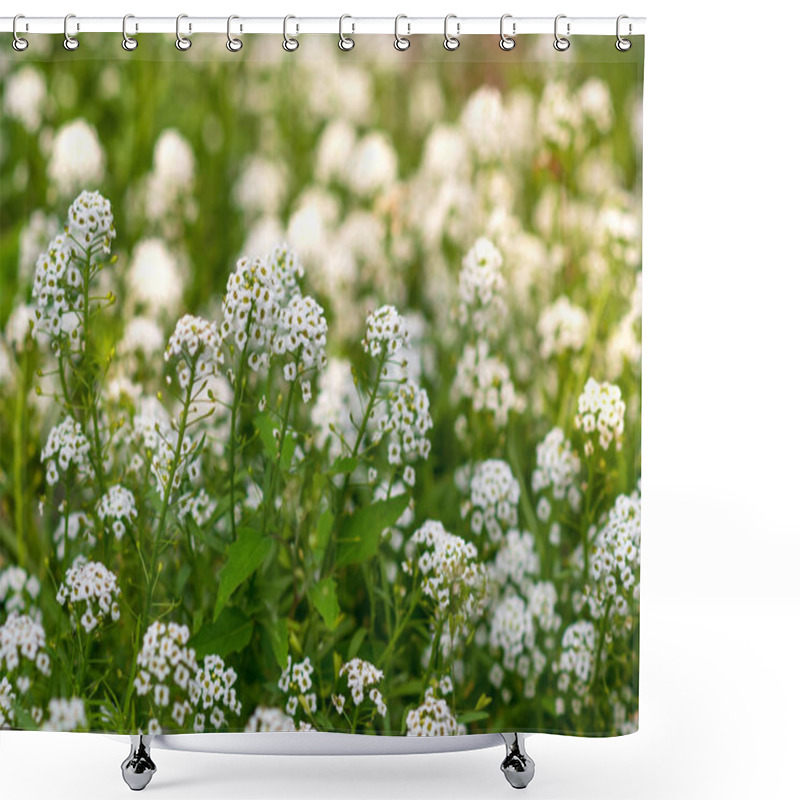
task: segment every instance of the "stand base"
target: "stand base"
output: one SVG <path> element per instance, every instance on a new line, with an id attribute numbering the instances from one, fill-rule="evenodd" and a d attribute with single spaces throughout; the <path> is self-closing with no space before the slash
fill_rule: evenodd
<path id="1" fill-rule="evenodd" d="M 511 733 L 445 737 L 387 737 L 309 732 L 281 734 L 194 734 L 154 736 L 130 735 L 131 746 L 129 755 L 121 765 L 123 779 L 132 790 L 140 791 L 148 785 L 156 771 L 156 766 L 151 756 L 151 747 L 202 752 L 300 755 L 318 754 L 349 755 L 446 752 L 479 749 L 496 745 L 500 736 L 506 747 L 506 755 L 500 767 L 510 785 L 517 789 L 524 789 L 534 777 L 535 764 L 524 748 L 524 734 Z"/>
<path id="2" fill-rule="evenodd" d="M 131 737 L 131 747 L 130 754 L 121 765 L 122 775 L 126 784 L 134 791 L 141 791 L 149 784 L 157 768 L 150 755 L 150 746 L 154 737 L 152 736 L 137 735 Z"/>

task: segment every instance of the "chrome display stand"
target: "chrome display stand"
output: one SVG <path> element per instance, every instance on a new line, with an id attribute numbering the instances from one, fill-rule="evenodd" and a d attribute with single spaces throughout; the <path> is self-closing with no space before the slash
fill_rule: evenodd
<path id="1" fill-rule="evenodd" d="M 535 765 L 524 746 L 525 734 L 517 733 L 490 734 L 444 737 L 390 737 L 311 732 L 289 733 L 244 733 L 165 735 L 130 735 L 130 753 L 121 766 L 123 779 L 132 790 L 140 791 L 148 785 L 157 769 L 150 749 L 169 749 L 196 752 L 287 755 L 327 755 L 402 754 L 464 751 L 496 746 L 501 741 L 505 744 L 506 755 L 499 767 L 513 788 L 524 789 L 534 777 Z"/>

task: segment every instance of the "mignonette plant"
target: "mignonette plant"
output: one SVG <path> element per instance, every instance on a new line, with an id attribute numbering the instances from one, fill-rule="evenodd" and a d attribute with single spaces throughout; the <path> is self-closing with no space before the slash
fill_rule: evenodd
<path id="1" fill-rule="evenodd" d="M 482 62 L 392 61 L 380 67 L 328 54 L 325 62 L 192 62 L 221 106 L 213 115 L 199 96 L 174 104 L 185 63 L 146 61 L 121 69 L 116 38 L 85 43 L 109 60 L 16 60 L 2 69 L 0 248 L 0 728 L 158 733 L 311 730 L 423 736 L 518 730 L 622 735 L 638 727 L 639 572 L 641 543 L 641 318 L 639 73 L 610 58 L 566 63 L 543 47 L 532 60 L 510 61 L 493 80 Z M 114 99 L 152 85 L 146 119 Z M 235 64 L 241 97 L 230 92 Z"/>

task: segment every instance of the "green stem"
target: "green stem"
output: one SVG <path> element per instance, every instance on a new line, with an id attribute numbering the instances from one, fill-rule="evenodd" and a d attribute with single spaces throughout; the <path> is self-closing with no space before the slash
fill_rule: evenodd
<path id="1" fill-rule="evenodd" d="M 198 353 L 191 362 L 190 377 L 184 401 L 179 424 L 178 437 L 171 466 L 168 474 L 162 506 L 157 526 L 153 547 L 149 572 L 149 583 L 148 594 L 144 617 L 145 623 L 149 622 L 149 614 L 153 596 L 158 577 L 156 566 L 161 541 L 165 529 L 167 513 L 170 506 L 170 498 L 172 493 L 174 480 L 179 465 L 182 459 L 182 446 L 185 436 L 189 412 L 192 401 L 192 394 Z"/>
<path id="2" fill-rule="evenodd" d="M 17 551 L 17 563 L 26 566 L 26 553 L 24 488 L 26 484 L 25 478 L 24 457 L 27 443 L 25 418 L 27 387 L 27 352 L 20 366 L 20 378 L 18 382 L 15 412 L 15 428 L 13 461 L 14 467 L 14 514 L 16 531 Z"/>
<path id="3" fill-rule="evenodd" d="M 419 699 L 419 705 L 423 702 L 426 689 L 433 671 L 435 662 L 437 658 L 441 637 L 444 626 L 444 620 L 439 620 L 436 625 L 436 629 L 434 639 L 431 648 L 429 663 L 423 678 L 422 688 Z"/>
<path id="4" fill-rule="evenodd" d="M 367 430 L 368 421 L 377 401 L 383 369 L 388 359 L 388 353 L 383 353 L 378 364 L 375 382 L 370 392 L 368 403 L 358 431 L 355 443 L 352 450 L 352 455 L 358 457 L 359 450 Z M 336 537 L 335 532 L 330 536 L 323 561 L 323 574 L 326 574 L 331 565 L 332 560 L 335 559 Z M 341 493 L 337 517 L 340 523 L 343 519 L 343 511 L 353 472 L 351 471 L 346 474 Z"/>
<path id="5" fill-rule="evenodd" d="M 235 496 L 235 467 L 236 445 L 236 427 L 237 409 L 243 397 L 243 371 L 245 363 L 247 348 L 245 347 L 241 353 L 235 377 L 235 381 L 233 389 L 233 402 L 231 408 L 231 417 L 229 451 L 229 482 L 230 504 L 230 517 L 232 540 L 236 541 Z"/>
<path id="6" fill-rule="evenodd" d="M 265 514 L 271 512 L 274 507 L 274 495 L 277 490 L 278 480 L 285 439 L 288 432 L 293 397 L 297 383 L 297 379 L 291 382 L 285 406 L 285 413 L 283 416 L 276 460 L 271 474 L 268 495 L 264 497 L 265 507 Z"/>

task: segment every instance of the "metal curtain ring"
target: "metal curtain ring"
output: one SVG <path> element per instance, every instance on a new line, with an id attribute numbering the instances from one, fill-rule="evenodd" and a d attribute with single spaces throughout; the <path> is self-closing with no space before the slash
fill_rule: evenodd
<path id="1" fill-rule="evenodd" d="M 620 29 L 620 24 L 622 20 L 630 18 L 626 15 L 621 15 L 617 18 L 616 25 L 616 34 L 617 40 L 615 44 L 616 49 L 621 52 L 626 52 L 631 49 L 632 43 L 630 39 L 624 38 L 621 36 Z M 628 25 L 628 33 L 631 34 L 632 30 L 630 22 Z"/>
<path id="2" fill-rule="evenodd" d="M 122 25 L 122 41 L 121 45 L 123 49 L 130 52 L 136 49 L 138 45 L 138 41 L 134 38 L 130 37 L 127 32 L 127 23 L 129 19 L 134 19 L 134 15 L 130 14 L 126 14 L 123 18 Z M 138 31 L 138 24 L 136 28 Z"/>
<path id="3" fill-rule="evenodd" d="M 78 39 L 70 35 L 68 30 L 69 20 L 76 18 L 76 14 L 67 14 L 64 19 L 64 40 L 63 45 L 66 50 L 73 51 L 79 47 L 79 43 Z M 77 26 L 75 30 L 79 30 L 79 26 Z"/>
<path id="4" fill-rule="evenodd" d="M 182 35 L 180 28 L 181 20 L 189 17 L 187 14 L 179 14 L 176 19 L 176 40 L 175 45 L 178 50 L 182 51 L 186 51 L 191 47 L 192 43 L 190 39 Z M 191 23 L 189 29 L 191 33 Z"/>
<path id="5" fill-rule="evenodd" d="M 406 15 L 402 14 L 395 17 L 395 36 L 394 47 L 399 51 L 404 51 L 408 49 L 411 43 L 409 38 L 399 36 L 399 21 L 402 19 L 409 19 Z M 408 34 L 410 37 L 410 23 L 407 23 Z"/>
<path id="6" fill-rule="evenodd" d="M 14 50 L 21 52 L 27 49 L 29 42 L 24 38 L 19 37 L 17 33 L 17 24 L 19 19 L 25 19 L 24 15 L 19 14 L 14 16 L 12 26 L 13 39 L 12 44 Z"/>
<path id="7" fill-rule="evenodd" d="M 284 50 L 288 52 L 293 52 L 297 50 L 300 44 L 298 39 L 294 38 L 288 36 L 288 24 L 289 20 L 296 20 L 296 17 L 292 15 L 288 15 L 284 17 L 283 28 L 283 37 L 284 39 L 282 45 Z M 296 31 L 299 32 L 299 25 L 296 24 Z"/>
<path id="8" fill-rule="evenodd" d="M 228 17 L 227 26 L 227 38 L 226 47 L 231 52 L 239 52 L 243 47 L 243 43 L 241 39 L 232 37 L 231 30 L 231 25 L 232 21 L 240 18 L 236 15 L 232 15 Z"/>
<path id="9" fill-rule="evenodd" d="M 460 24 L 457 20 L 456 27 L 456 36 L 450 36 L 448 29 L 450 19 L 457 19 L 457 15 L 453 14 L 448 14 L 444 20 L 444 36 L 443 45 L 446 50 L 451 51 L 456 50 L 460 45 L 460 40 L 457 38 L 460 31 Z"/>
<path id="10" fill-rule="evenodd" d="M 555 17 L 554 28 L 554 40 L 553 45 L 556 50 L 560 52 L 563 52 L 569 49 L 570 45 L 569 39 L 561 36 L 558 31 L 558 24 L 561 19 L 565 19 L 568 17 L 564 14 L 560 14 Z M 567 35 L 570 35 L 570 24 L 568 21 L 567 26 Z"/>
<path id="11" fill-rule="evenodd" d="M 343 51 L 348 51 L 354 49 L 355 43 L 353 38 L 344 36 L 343 27 L 344 20 L 348 19 L 352 20 L 352 17 L 348 14 L 343 14 L 339 20 L 339 39 L 338 46 Z M 355 24 L 352 23 L 352 32 L 355 32 Z"/>
<path id="12" fill-rule="evenodd" d="M 514 38 L 512 38 L 516 33 L 516 23 L 512 21 L 512 36 L 505 35 L 504 27 L 505 21 L 512 18 L 512 14 L 503 14 L 500 19 L 500 34 L 499 47 L 505 51 L 509 51 L 513 49 L 516 43 Z"/>

